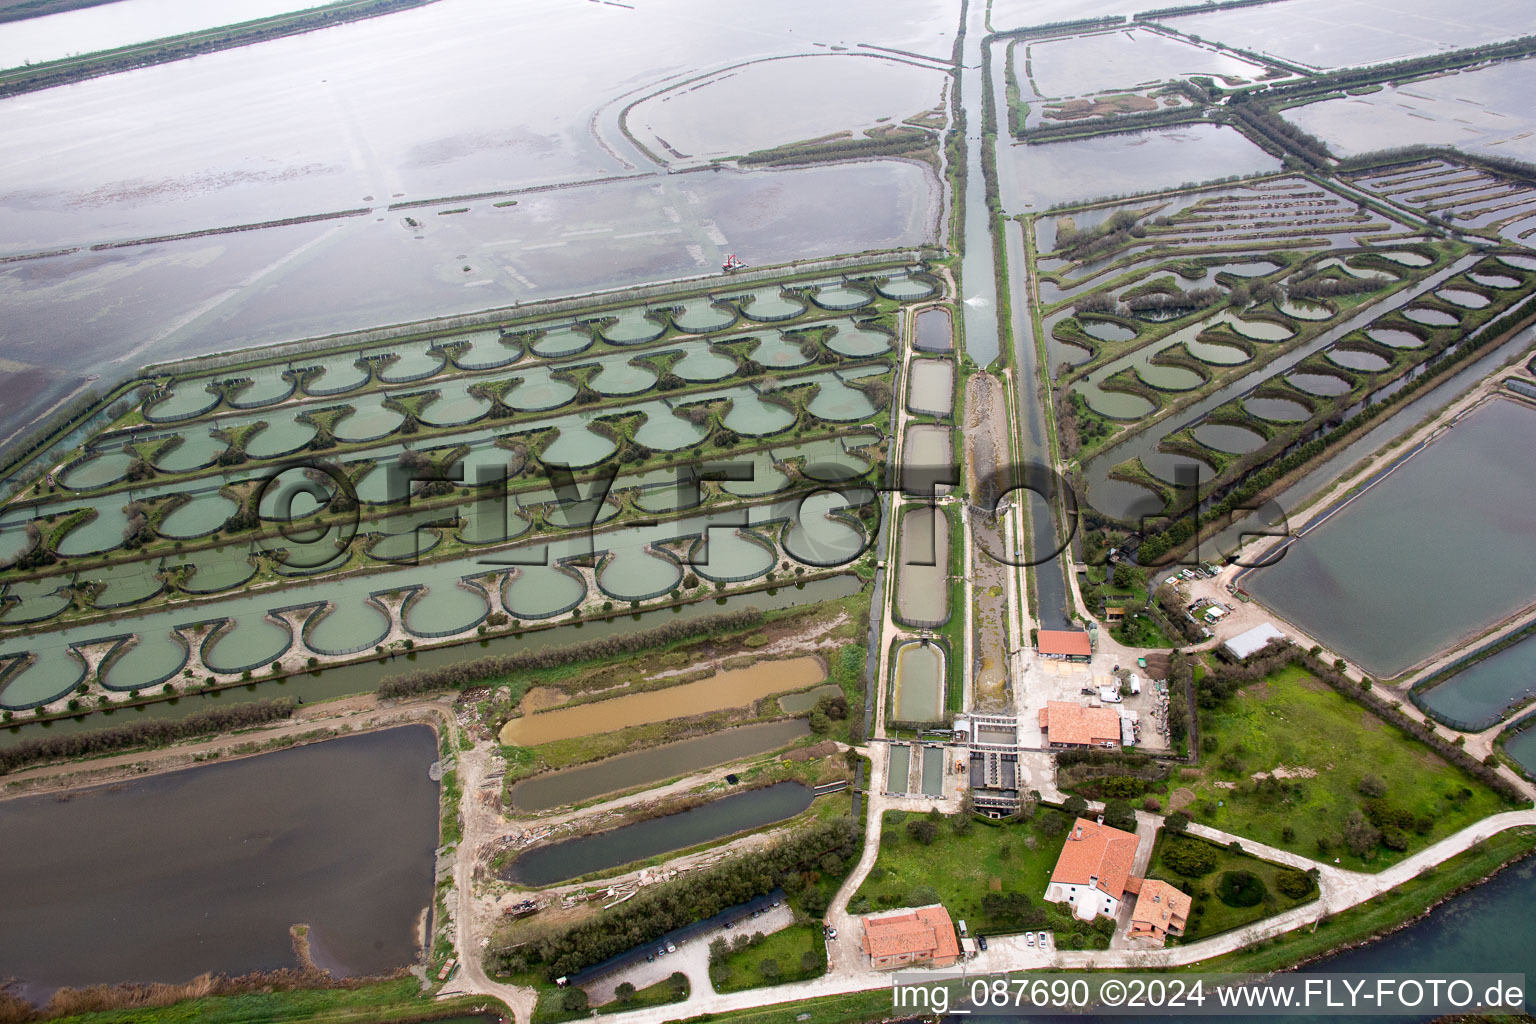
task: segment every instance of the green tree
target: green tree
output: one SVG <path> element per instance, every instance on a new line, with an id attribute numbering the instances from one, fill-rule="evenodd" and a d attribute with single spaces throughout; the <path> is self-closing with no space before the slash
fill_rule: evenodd
<path id="1" fill-rule="evenodd" d="M 932 844 L 937 836 L 939 827 L 933 822 L 925 818 L 910 820 L 906 826 L 906 831 L 910 837 L 925 846 Z"/>
<path id="2" fill-rule="evenodd" d="M 632 1000 L 636 993 L 636 987 L 631 983 L 626 981 L 620 983 L 615 989 L 615 998 L 622 1003 L 626 1003 Z"/>
<path id="3" fill-rule="evenodd" d="M 1129 801 L 1122 799 L 1112 799 L 1106 802 L 1104 814 L 1104 823 L 1110 827 L 1134 832 L 1137 826 L 1137 819 Z"/>
<path id="4" fill-rule="evenodd" d="M 1162 862 L 1178 874 L 1191 878 L 1199 877 L 1210 872 L 1216 866 L 1217 856 L 1215 849 L 1202 841 L 1182 838 L 1168 844 L 1162 855 Z"/>
<path id="5" fill-rule="evenodd" d="M 759 965 L 759 973 L 765 979 L 771 981 L 777 980 L 781 975 L 782 969 L 777 959 L 771 958 L 766 958 Z"/>

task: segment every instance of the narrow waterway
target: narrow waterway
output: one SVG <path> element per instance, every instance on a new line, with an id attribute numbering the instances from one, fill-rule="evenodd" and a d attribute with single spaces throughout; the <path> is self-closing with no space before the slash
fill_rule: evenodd
<path id="1" fill-rule="evenodd" d="M 810 788 L 797 782 L 782 782 L 764 788 L 731 795 L 683 812 L 650 819 L 604 832 L 538 847 L 521 854 L 504 873 L 505 879 L 524 886 L 543 886 L 700 844 L 790 818 L 809 807 L 814 796 Z"/>
<path id="2" fill-rule="evenodd" d="M 581 802 L 596 796 L 640 786 L 692 773 L 706 768 L 773 750 L 810 733 L 808 722 L 798 719 L 754 724 L 613 757 L 571 769 L 541 774 L 515 784 L 511 790 L 512 806 L 521 811 L 538 811 Z"/>
<path id="3" fill-rule="evenodd" d="M 969 4 L 961 74 L 961 98 L 966 120 L 967 168 L 963 256 L 962 261 L 964 351 L 981 367 L 993 362 L 1001 352 L 991 216 L 986 199 L 982 143 L 984 90 L 994 87 L 983 73 L 983 39 L 987 36 L 985 3 Z M 1013 354 L 1017 428 L 1023 439 L 1023 450 L 1014 454 L 1017 461 L 1049 464 L 1049 445 L 1043 408 L 1036 385 L 1037 361 L 1028 314 L 1026 265 L 1021 242 L 1016 243 L 1017 222 L 1008 221 L 1004 239 L 1008 257 L 1015 350 Z M 1030 609 L 1033 617 L 1045 628 L 1066 627 L 1066 586 L 1059 558 L 1039 561 L 1043 554 L 1056 551 L 1058 534 L 1054 501 L 1032 493 L 1029 498 L 1031 558 L 1040 562 L 1034 566 L 1035 606 Z M 1006 124 L 1006 107 L 998 107 L 1000 129 Z M 993 75 L 998 78 L 1003 72 L 995 57 Z"/>

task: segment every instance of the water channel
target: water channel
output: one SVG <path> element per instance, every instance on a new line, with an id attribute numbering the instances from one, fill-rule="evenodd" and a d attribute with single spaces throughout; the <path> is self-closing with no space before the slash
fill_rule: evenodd
<path id="1" fill-rule="evenodd" d="M 603 832 L 538 847 L 522 853 L 502 875 L 518 885 L 539 887 L 711 841 L 793 817 L 809 807 L 814 796 L 812 789 L 798 782 L 782 782 L 759 789 L 729 795 L 679 813 L 653 818 Z"/>

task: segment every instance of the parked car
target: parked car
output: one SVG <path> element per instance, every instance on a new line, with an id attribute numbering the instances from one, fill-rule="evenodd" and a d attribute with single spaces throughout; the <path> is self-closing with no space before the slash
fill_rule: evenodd
<path id="1" fill-rule="evenodd" d="M 1026 933 L 1026 943 L 1027 947 L 1033 948 L 1036 943 L 1035 935 L 1032 933 Z"/>
<path id="2" fill-rule="evenodd" d="M 1041 931 L 1037 933 L 1040 946 L 1043 948 L 1048 945 L 1049 937 L 1049 932 Z"/>
<path id="3" fill-rule="evenodd" d="M 677 950 L 676 945 L 669 941 L 666 945 L 666 951 L 669 953 L 675 953 Z"/>
<path id="4" fill-rule="evenodd" d="M 825 928 L 825 935 L 830 940 L 835 940 L 837 937 L 837 930 L 835 927 L 827 926 Z"/>
<path id="5" fill-rule="evenodd" d="M 668 950 L 664 947 L 658 947 L 655 954 L 658 958 L 666 955 Z"/>
<path id="6" fill-rule="evenodd" d="M 978 935 L 977 940 L 978 949 L 981 951 L 986 951 L 988 947 L 986 937 Z"/>
<path id="7" fill-rule="evenodd" d="M 654 962 L 656 959 L 656 953 L 651 953 L 647 955 L 647 962 Z"/>

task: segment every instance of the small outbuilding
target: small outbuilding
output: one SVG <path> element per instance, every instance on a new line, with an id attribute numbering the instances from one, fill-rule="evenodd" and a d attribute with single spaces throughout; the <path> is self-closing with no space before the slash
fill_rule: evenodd
<path id="1" fill-rule="evenodd" d="M 1042 657 L 1060 660 L 1083 662 L 1091 660 L 1092 654 L 1092 644 L 1088 633 L 1084 631 L 1070 630 L 1050 630 L 1040 629 L 1037 634 L 1037 652 Z"/>
<path id="2" fill-rule="evenodd" d="M 915 909 L 863 917 L 863 949 L 871 958 L 871 965 L 878 970 L 889 970 L 907 966 L 938 967 L 952 966 L 960 955 L 960 949 L 952 920 L 947 910 L 940 904 Z"/>
<path id="3" fill-rule="evenodd" d="M 1258 653 L 1275 640 L 1285 640 L 1286 636 L 1270 623 L 1265 622 L 1231 638 L 1223 646 L 1225 652 L 1235 660 L 1242 661 Z"/>

